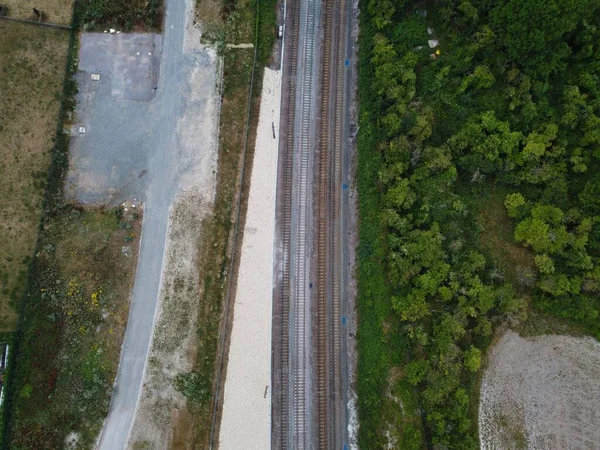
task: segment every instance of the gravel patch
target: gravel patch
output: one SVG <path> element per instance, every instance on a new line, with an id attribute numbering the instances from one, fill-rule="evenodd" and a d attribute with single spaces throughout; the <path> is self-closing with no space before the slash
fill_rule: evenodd
<path id="1" fill-rule="evenodd" d="M 580 449 L 593 450 L 600 449 L 600 343 L 592 338 L 579 338 L 568 336 L 548 335 L 531 338 L 523 338 L 511 331 L 507 331 L 493 347 L 489 355 L 489 363 L 482 380 L 480 399 L 479 422 L 481 448 L 486 450 L 515 449 Z"/>
<path id="2" fill-rule="evenodd" d="M 173 204 L 170 216 L 162 286 L 151 348 L 140 400 L 130 438 L 129 447 L 145 441 L 154 449 L 169 448 L 174 420 L 186 403 L 185 397 L 175 389 L 173 381 L 178 374 L 189 372 L 192 368 L 195 351 L 197 306 L 200 295 L 200 274 L 198 270 L 201 239 L 201 223 L 209 209 L 202 199 L 203 195 L 196 189 L 191 189 L 179 195 Z"/>
<path id="3" fill-rule="evenodd" d="M 265 68 L 261 103 L 246 219 L 237 284 L 230 346 L 224 392 L 223 414 L 219 437 L 219 447 L 224 450 L 248 448 L 259 449 L 270 448 L 271 402 L 271 340 L 273 273 L 273 254 L 275 222 L 275 199 L 277 180 L 278 139 L 279 121 L 281 86 L 281 72 Z"/>

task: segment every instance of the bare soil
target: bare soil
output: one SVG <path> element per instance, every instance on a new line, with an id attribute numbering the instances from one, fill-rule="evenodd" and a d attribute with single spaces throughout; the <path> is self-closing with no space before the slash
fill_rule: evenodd
<path id="1" fill-rule="evenodd" d="M 17 316 L 15 309 L 23 294 L 27 269 L 37 238 L 41 212 L 41 205 L 50 159 L 50 153 L 58 115 L 68 47 L 69 32 L 5 21 L 0 21 L 0 28 L 0 134 L 0 249 L 0 331 L 13 330 Z"/>
<path id="2" fill-rule="evenodd" d="M 177 440 L 185 444 L 178 448 L 188 448 L 192 441 L 190 428 L 183 425 L 189 420 L 185 396 L 175 388 L 175 379 L 179 374 L 189 372 L 192 368 L 196 351 L 197 314 L 192 313 L 197 310 L 201 287 L 200 271 L 198 271 L 201 242 L 205 236 L 201 233 L 203 220 L 208 208 L 202 201 L 203 195 L 196 190 L 190 190 L 177 197 L 171 211 L 164 271 L 158 311 L 151 350 L 138 411 L 135 417 L 130 444 L 135 449 L 147 442 L 154 449 L 169 448 L 172 444 L 172 430 L 177 423 Z"/>
<path id="3" fill-rule="evenodd" d="M 480 396 L 479 427 L 481 448 L 493 450 L 507 449 L 582 449 L 591 450 L 600 449 L 600 343 L 592 338 L 552 335 L 524 338 L 512 331 L 506 331 L 490 351 L 488 365 L 483 377 Z"/>

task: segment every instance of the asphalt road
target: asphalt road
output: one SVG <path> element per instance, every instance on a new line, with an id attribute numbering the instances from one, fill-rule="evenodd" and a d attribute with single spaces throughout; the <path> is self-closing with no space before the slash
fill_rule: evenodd
<path id="1" fill-rule="evenodd" d="M 71 159 L 66 194 L 83 203 L 114 204 L 133 198 L 144 201 L 144 217 L 140 251 L 127 328 L 110 409 L 97 448 L 101 450 L 117 450 L 125 448 L 139 397 L 152 334 L 160 285 L 170 206 L 179 190 L 192 186 L 204 193 L 210 202 L 214 193 L 218 101 L 216 95 L 216 55 L 199 48 L 184 48 L 186 11 L 193 2 L 189 0 L 166 0 L 166 14 L 162 39 L 158 35 L 83 33 L 78 78 L 80 85 L 76 114 L 77 127 L 71 142 Z M 93 72 L 102 75 L 99 82 L 90 81 Z M 86 133 L 78 133 L 80 125 L 86 127 Z"/>

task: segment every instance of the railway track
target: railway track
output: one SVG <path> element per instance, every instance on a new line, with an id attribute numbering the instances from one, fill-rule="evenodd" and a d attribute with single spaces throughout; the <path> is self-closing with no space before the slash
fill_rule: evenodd
<path id="1" fill-rule="evenodd" d="M 317 299 L 318 331 L 317 357 L 318 367 L 318 449 L 341 448 L 344 440 L 345 410 L 342 402 L 341 369 L 340 357 L 341 345 L 340 325 L 341 319 L 340 310 L 341 250 L 340 205 L 343 108 L 344 65 L 343 56 L 346 0 L 326 1 L 324 16 L 324 34 L 322 54 L 322 84 L 320 118 L 319 178 L 318 191 L 319 204 L 318 223 L 318 244 L 317 257 L 319 284 Z"/>
<path id="2" fill-rule="evenodd" d="M 283 449 L 338 448 L 343 447 L 346 415 L 342 392 L 340 352 L 341 217 L 340 209 L 344 79 L 343 58 L 346 0 L 288 0 L 290 16 L 287 20 L 286 38 L 288 77 L 283 91 L 288 95 L 286 129 L 281 152 L 282 163 L 281 238 L 283 251 L 281 291 L 281 347 L 278 410 L 272 415 L 278 419 L 279 436 L 274 437 L 274 447 Z M 312 71 L 316 58 L 316 44 L 320 38 L 319 19 L 323 30 L 318 86 Z M 316 267 L 315 293 L 310 288 L 310 261 L 313 256 Z M 316 322 L 314 343 L 310 338 L 313 322 Z M 316 230 L 314 243 L 310 238 L 310 229 Z M 314 161 L 316 172 L 314 178 L 311 166 Z M 314 318 L 310 316 L 312 310 L 316 313 Z M 312 350 L 314 359 L 308 359 Z M 316 216 L 311 215 L 314 206 Z"/>
<path id="3" fill-rule="evenodd" d="M 292 377 L 291 396 L 293 417 L 290 426 L 292 433 L 292 447 L 301 450 L 310 447 L 309 422 L 310 418 L 308 414 L 309 392 L 308 385 L 310 373 L 308 361 L 310 342 L 308 331 L 311 325 L 310 315 L 309 270 L 310 245 L 309 232 L 312 224 L 310 218 L 312 198 L 310 189 L 312 185 L 310 163 L 313 149 L 312 124 L 313 117 L 314 85 L 313 68 L 315 48 L 315 31 L 318 9 L 317 0 L 304 0 L 300 13 L 302 37 L 300 41 L 300 59 L 303 69 L 299 75 L 298 93 L 296 109 L 298 115 L 295 119 L 295 129 L 297 140 L 293 174 L 294 189 L 292 216 L 291 247 L 293 258 L 291 267 L 294 278 L 291 310 L 293 359 L 290 364 Z"/>
<path id="4" fill-rule="evenodd" d="M 324 32 L 321 81 L 322 85 L 320 111 L 321 115 L 320 132 L 318 195 L 318 237 L 317 260 L 318 271 L 317 292 L 317 403 L 318 425 L 318 448 L 323 449 L 328 448 L 329 437 L 327 422 L 329 408 L 328 395 L 331 383 L 331 368 L 328 362 L 331 356 L 328 351 L 327 336 L 328 327 L 329 267 L 329 253 L 328 249 L 329 239 L 329 207 L 331 199 L 327 194 L 329 190 L 330 166 L 329 168 L 331 142 L 329 105 L 331 88 L 331 79 L 332 23 L 331 23 L 333 4 L 327 0 L 325 6 L 324 19 Z"/>
<path id="5" fill-rule="evenodd" d="M 287 89 L 288 96 L 287 131 L 283 148 L 283 209 L 282 232 L 283 260 L 283 269 L 281 299 L 282 304 L 281 361 L 282 368 L 281 372 L 279 400 L 280 414 L 280 439 L 281 448 L 287 448 L 289 440 L 289 369 L 290 365 L 289 354 L 289 333 L 290 299 L 291 295 L 290 284 L 290 250 L 291 228 L 292 190 L 292 174 L 294 147 L 294 129 L 296 94 L 296 86 L 300 16 L 299 0 L 291 0 L 290 7 L 292 15 L 288 37 L 290 53 L 289 74 Z"/>

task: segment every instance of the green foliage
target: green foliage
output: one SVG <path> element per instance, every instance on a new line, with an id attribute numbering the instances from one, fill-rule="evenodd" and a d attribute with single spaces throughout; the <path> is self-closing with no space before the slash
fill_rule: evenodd
<path id="1" fill-rule="evenodd" d="M 540 254 L 535 256 L 535 262 L 541 274 L 551 274 L 555 272 L 555 268 L 554 264 L 552 260 L 548 254 Z"/>
<path id="2" fill-rule="evenodd" d="M 493 1 L 489 3 L 498 5 L 490 10 L 490 24 L 499 37 L 501 45 L 505 48 L 510 59 L 521 62 L 531 74 L 537 77 L 546 78 L 554 72 L 560 69 L 564 63 L 562 59 L 570 54 L 571 50 L 563 38 L 575 29 L 580 21 L 588 18 L 599 5 L 597 0 L 529 0 L 525 2 L 517 0 Z"/>
<path id="3" fill-rule="evenodd" d="M 378 100 L 371 92 L 374 68 L 369 64 L 375 31 L 372 26 L 360 26 L 359 62 L 360 131 L 358 135 L 357 182 L 360 215 L 359 240 L 357 267 L 359 273 L 357 313 L 359 318 L 359 327 L 357 333 L 357 345 L 359 353 L 357 364 L 360 375 L 357 379 L 358 409 L 360 420 L 359 444 L 361 448 L 382 448 L 385 444 L 385 439 L 381 433 L 389 411 L 399 407 L 394 403 L 387 403 L 382 397 L 391 365 L 405 363 L 408 357 L 407 350 L 409 346 L 408 338 L 394 327 L 393 335 L 384 329 L 384 322 L 393 318 L 390 301 L 390 288 L 384 269 L 385 245 L 384 218 L 382 199 L 379 194 L 378 178 L 393 177 L 395 173 L 401 173 L 406 163 L 402 140 L 393 143 L 385 155 L 375 151 L 379 139 L 376 113 Z M 393 418 L 395 424 L 403 429 L 410 427 L 420 430 L 421 419 L 416 407 L 401 411 L 397 414 L 406 414 L 401 422 Z M 414 390 L 404 389 L 403 405 L 417 404 Z M 421 433 L 417 432 L 407 437 L 414 442 L 422 442 Z M 384 157 L 394 162 L 395 168 L 383 164 Z M 361 0 L 361 7 L 364 12 L 367 7 L 367 0 Z"/>
<path id="4" fill-rule="evenodd" d="M 188 372 L 190 373 L 178 374 L 174 381 L 175 388 L 180 392 L 192 403 L 202 406 L 206 405 L 210 401 L 212 388 L 210 380 L 208 377 L 203 377 L 195 372 Z"/>
<path id="5" fill-rule="evenodd" d="M 81 10 L 82 21 L 85 29 L 98 30 L 109 27 L 116 28 L 121 28 L 126 31 L 130 31 L 136 28 L 140 28 L 158 31 L 162 28 L 163 8 L 163 0 L 131 0 L 126 2 L 119 0 L 87 0 L 78 2 L 78 6 Z"/>
<path id="6" fill-rule="evenodd" d="M 359 252 L 359 373 L 374 374 L 366 362 L 375 366 L 378 380 L 359 392 L 362 446 L 375 442 L 386 426 L 374 419 L 377 388 L 381 394 L 386 361 L 380 322 L 410 342 L 410 356 L 404 364 L 404 380 L 417 388 L 432 446 L 443 448 L 477 448 L 477 442 L 470 389 L 496 322 L 513 323 L 525 320 L 528 304 L 561 317 L 577 320 L 588 330 L 600 335 L 600 300 L 600 184 L 593 177 L 600 168 L 600 52 L 600 4 L 599 0 L 569 1 L 444 1 L 428 6 L 427 18 L 415 12 L 419 3 L 362 0 L 359 97 L 361 104 L 358 177 L 361 221 L 361 246 Z M 496 191 L 508 214 L 504 221 L 478 220 L 486 211 L 480 199 Z M 426 26 L 433 27 L 440 42 L 440 55 L 433 59 L 419 49 L 427 38 Z M 505 235 L 503 244 L 494 246 L 511 254 L 492 253 L 493 245 L 482 246 L 482 231 L 488 236 Z M 505 268 L 523 259 L 523 268 Z M 377 298 L 377 314 L 371 311 Z M 408 425 L 402 433 L 412 435 Z"/>
<path id="7" fill-rule="evenodd" d="M 266 64 L 271 56 L 274 42 L 276 38 L 277 28 L 277 15 L 276 0 L 258 0 L 255 7 L 258 18 L 258 35 L 256 38 L 258 42 L 258 61 L 262 64 Z"/>
<path id="8" fill-rule="evenodd" d="M 519 208 L 525 205 L 526 201 L 521 193 L 513 193 L 506 196 L 505 204 L 509 217 L 514 218 L 519 217 Z"/>
<path id="9" fill-rule="evenodd" d="M 477 348 L 472 346 L 464 352 L 464 364 L 465 368 L 471 372 L 476 372 L 479 370 L 481 363 L 481 351 Z"/>
<path id="10" fill-rule="evenodd" d="M 416 385 L 423 381 L 429 369 L 429 362 L 426 360 L 416 360 L 412 361 L 405 366 L 406 374 L 406 378 L 409 383 L 413 385 Z"/>

